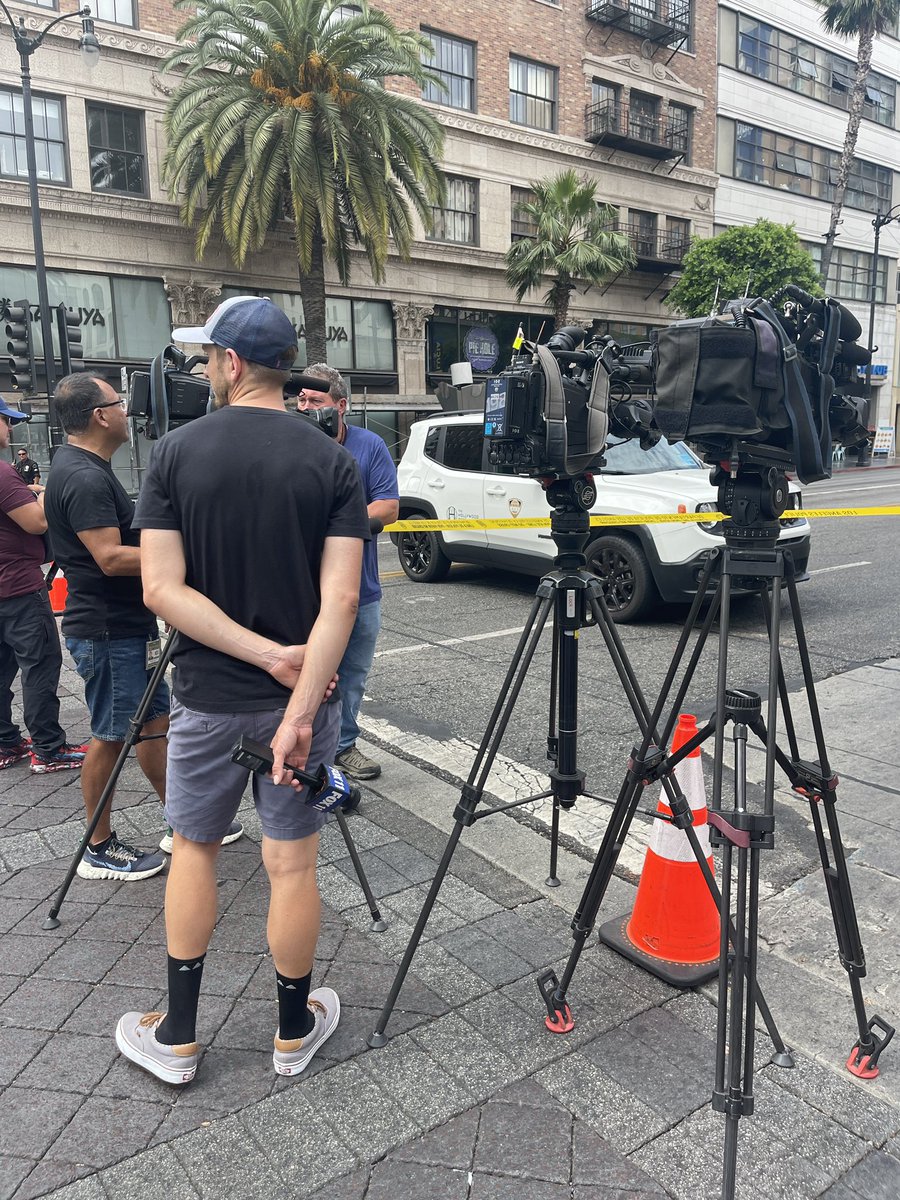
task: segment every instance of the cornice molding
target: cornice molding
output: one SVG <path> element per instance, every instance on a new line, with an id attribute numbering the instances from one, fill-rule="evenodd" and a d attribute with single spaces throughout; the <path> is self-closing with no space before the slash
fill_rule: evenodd
<path id="1" fill-rule="evenodd" d="M 81 221 L 94 222 L 106 228 L 112 220 L 154 228 L 171 227 L 190 232 L 180 221 L 176 204 L 60 188 L 54 188 L 42 185 L 40 191 L 41 212 L 43 217 L 56 216 L 67 217 L 74 216 Z M 27 185 L 8 180 L 0 182 L 0 207 L 7 209 L 20 209 L 31 211 Z"/>

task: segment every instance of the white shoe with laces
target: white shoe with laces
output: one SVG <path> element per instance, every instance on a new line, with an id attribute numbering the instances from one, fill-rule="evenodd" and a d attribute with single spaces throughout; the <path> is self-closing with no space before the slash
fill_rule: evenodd
<path id="1" fill-rule="evenodd" d="M 310 993 L 308 1007 L 314 1016 L 315 1022 L 312 1031 L 303 1038 L 283 1039 L 276 1035 L 274 1042 L 273 1064 L 277 1073 L 290 1076 L 298 1075 L 304 1071 L 315 1054 L 331 1036 L 338 1024 L 340 1016 L 340 1002 L 337 994 L 332 988 L 322 987 Z"/>

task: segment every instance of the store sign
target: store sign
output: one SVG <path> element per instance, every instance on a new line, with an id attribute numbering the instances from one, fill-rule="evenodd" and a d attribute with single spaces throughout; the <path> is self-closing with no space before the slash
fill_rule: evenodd
<path id="1" fill-rule="evenodd" d="M 874 378 L 885 378 L 888 373 L 888 368 L 887 364 L 872 364 L 870 368 L 867 366 L 857 366 L 858 375 L 862 378 L 866 378 L 868 370 L 871 370 L 871 376 Z"/>
<path id="2" fill-rule="evenodd" d="M 481 372 L 490 371 L 494 366 L 499 355 L 499 342 L 492 330 L 477 325 L 467 331 L 464 338 L 463 349 L 465 357 L 474 370 Z"/>

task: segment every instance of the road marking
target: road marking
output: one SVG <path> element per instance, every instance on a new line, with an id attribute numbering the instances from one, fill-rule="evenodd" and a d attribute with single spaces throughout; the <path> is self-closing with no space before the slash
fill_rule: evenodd
<path id="1" fill-rule="evenodd" d="M 839 564 L 814 570 L 807 572 L 811 576 L 818 575 L 824 573 L 851 569 L 863 566 L 872 565 L 871 561 L 863 560 L 863 561 Z"/>
<path id="2" fill-rule="evenodd" d="M 814 492 L 804 493 L 817 497 L 831 495 L 840 496 L 854 492 L 863 492 L 881 490 L 892 487 L 900 487 L 900 481 L 896 481 L 890 483 L 862 485 L 857 487 L 843 488 L 836 486 L 821 488 L 816 487 Z"/>
<path id="3" fill-rule="evenodd" d="M 469 642 L 485 640 L 522 634 L 522 627 L 518 627 L 459 638 L 445 639 L 433 642 L 424 642 L 408 646 L 402 646 L 376 652 L 375 658 L 409 652 L 419 651 L 440 646 L 452 646 Z"/>
<path id="4" fill-rule="evenodd" d="M 477 750 L 475 743 L 454 737 L 441 741 L 421 733 L 403 730 L 384 720 L 361 714 L 358 720 L 363 733 L 368 733 L 424 763 L 441 769 L 461 783 L 468 778 Z M 497 753 L 485 790 L 504 803 L 549 790 L 548 775 Z M 580 797 L 572 809 L 560 811 L 560 830 L 597 853 L 608 824 L 609 807 Z M 635 877 L 641 872 L 652 825 L 651 821 L 635 819 L 632 824 L 617 863 Z M 543 799 L 523 806 L 547 831 L 551 828 L 553 799 Z M 648 791 L 646 807 L 650 807 L 651 798 Z"/>

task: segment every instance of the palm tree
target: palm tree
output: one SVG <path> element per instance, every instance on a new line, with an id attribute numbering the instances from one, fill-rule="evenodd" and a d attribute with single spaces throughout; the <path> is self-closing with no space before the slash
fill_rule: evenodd
<path id="1" fill-rule="evenodd" d="M 166 69 L 184 73 L 168 105 L 165 121 L 168 145 L 162 169 L 172 194 L 182 194 L 182 220 L 197 227 L 196 250 L 199 258 L 220 231 L 238 266 L 258 248 L 281 217 L 293 222 L 306 329 L 308 362 L 326 360 L 325 258 L 335 263 L 341 284 L 349 283 L 352 247 L 363 248 L 376 283 L 383 278 L 389 248 L 407 258 L 413 239 L 412 205 L 427 229 L 445 191 L 439 164 L 444 134 L 433 116 L 412 97 L 384 89 L 384 78 L 406 80 L 420 88 L 433 77 L 421 60 L 432 44 L 418 33 L 399 31 L 388 17 L 363 3 L 360 13 L 349 13 L 337 0 L 176 0 L 176 6 L 191 12 L 176 36 L 181 45 L 167 60 Z"/>
<path id="2" fill-rule="evenodd" d="M 570 298 L 578 283 L 597 285 L 635 264 L 635 257 L 627 237 L 614 229 L 617 214 L 615 208 L 597 201 L 595 183 L 581 180 L 573 169 L 544 181 L 531 181 L 528 186 L 535 198 L 518 206 L 519 214 L 529 218 L 535 233 L 513 243 L 506 254 L 506 275 L 509 286 L 515 290 L 519 301 L 547 276 L 552 280 L 543 301 L 553 312 L 556 329 L 567 323 Z"/>
<path id="3" fill-rule="evenodd" d="M 820 271 L 823 287 L 826 283 L 849 177 L 853 166 L 859 128 L 863 110 L 875 36 L 896 28 L 900 7 L 900 0 L 815 0 L 823 10 L 821 21 L 827 32 L 844 37 L 858 39 L 856 72 L 848 103 L 848 119 L 837 179 L 833 189 L 830 222 L 821 257 Z"/>

